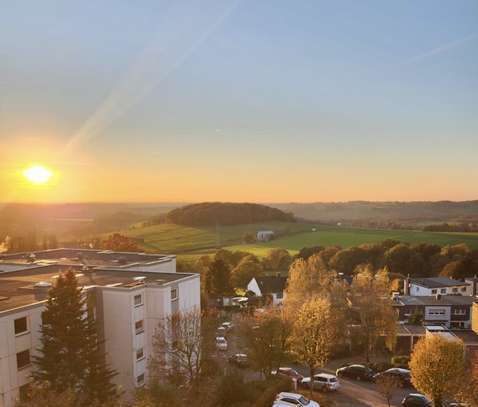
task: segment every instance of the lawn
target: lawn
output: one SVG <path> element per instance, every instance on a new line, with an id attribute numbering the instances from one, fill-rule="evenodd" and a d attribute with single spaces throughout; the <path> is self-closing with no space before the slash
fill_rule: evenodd
<path id="1" fill-rule="evenodd" d="M 231 249 L 249 251 L 257 255 L 262 256 L 271 248 L 284 248 L 288 250 L 293 254 L 302 249 L 300 248 L 320 245 L 321 246 L 339 245 L 345 248 L 366 243 L 377 243 L 387 239 L 392 239 L 413 244 L 424 243 L 443 245 L 465 243 L 471 248 L 478 249 L 478 234 L 443 233 L 401 230 L 377 230 L 330 227 L 317 227 L 317 232 L 305 232 L 283 237 L 266 243 L 258 243 L 251 245 L 236 245 L 231 247 Z"/>
<path id="2" fill-rule="evenodd" d="M 270 222 L 272 223 L 240 225 L 209 227 L 190 227 L 171 224 L 163 224 L 145 227 L 137 227 L 124 230 L 119 232 L 131 237 L 140 238 L 144 239 L 143 248 L 146 250 L 175 253 L 206 251 L 225 246 L 241 244 L 243 236 L 247 233 L 251 233 L 255 235 L 257 231 L 262 229 L 273 230 L 277 233 L 291 235 L 311 231 L 311 224 L 280 222 Z"/>
<path id="3" fill-rule="evenodd" d="M 367 243 L 377 243 L 387 239 L 393 239 L 414 244 L 425 242 L 443 245 L 465 243 L 471 248 L 478 249 L 478 234 L 425 232 L 404 230 L 381 230 L 346 228 L 319 225 L 316 232 L 311 231 L 314 225 L 306 223 L 271 222 L 273 223 L 209 227 L 189 227 L 171 224 L 164 224 L 145 227 L 132 228 L 120 232 L 129 236 L 144 239 L 143 249 L 151 251 L 181 254 L 182 257 L 192 259 L 206 253 L 210 253 L 220 247 L 251 252 L 263 258 L 271 248 L 284 248 L 295 254 L 303 247 L 320 245 L 322 246 L 339 245 L 343 247 L 349 247 Z M 259 229 L 272 229 L 281 236 L 270 242 L 250 244 L 243 244 L 242 239 L 245 233 L 255 234 Z"/>

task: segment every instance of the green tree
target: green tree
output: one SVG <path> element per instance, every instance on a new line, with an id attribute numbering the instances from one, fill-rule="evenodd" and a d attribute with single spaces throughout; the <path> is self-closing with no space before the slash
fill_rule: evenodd
<path id="1" fill-rule="evenodd" d="M 53 392 L 60 393 L 72 390 L 80 403 L 90 405 L 95 402 L 111 402 L 117 399 L 116 388 L 111 384 L 111 380 L 115 373 L 107 367 L 95 325 L 87 301 L 86 295 L 84 295 L 73 271 L 69 270 L 59 276 L 55 284 L 50 290 L 46 306 L 42 316 L 41 334 L 39 355 L 33 359 L 36 367 L 33 373 L 34 380 L 40 385 L 47 385 Z"/>
<path id="2" fill-rule="evenodd" d="M 231 292 L 230 275 L 231 274 L 230 267 L 222 259 L 216 259 L 206 268 L 204 278 L 204 283 L 205 291 L 208 296 L 218 297 L 226 294 Z"/>
<path id="3" fill-rule="evenodd" d="M 424 261 L 421 255 L 414 250 L 409 245 L 401 243 L 394 246 L 385 252 L 384 258 L 385 264 L 392 273 L 399 273 L 405 275 L 422 275 L 426 270 Z"/>
<path id="4" fill-rule="evenodd" d="M 242 259 L 237 266 L 232 269 L 231 274 L 231 285 L 236 288 L 245 288 L 251 279 L 258 276 L 262 273 L 263 269 L 261 263 L 255 260 L 255 256 L 247 256 Z"/>
<path id="5" fill-rule="evenodd" d="M 464 350 L 462 342 L 456 340 L 448 339 L 438 335 L 430 334 L 419 340 L 414 348 L 409 365 L 411 370 L 411 380 L 416 389 L 430 397 L 433 401 L 435 407 L 442 407 L 445 398 L 453 398 L 458 394 L 464 377 L 465 371 Z"/>
<path id="6" fill-rule="evenodd" d="M 285 359 L 288 349 L 288 342 L 291 332 L 292 327 L 290 322 L 285 318 L 283 312 L 277 309 L 273 309 L 243 321 L 240 328 L 240 338 L 244 344 L 248 352 L 249 358 L 254 368 L 261 372 L 265 377 L 269 377 L 273 369 L 277 369 Z"/>
<path id="7" fill-rule="evenodd" d="M 269 251 L 264 259 L 264 268 L 268 270 L 288 270 L 288 269 L 292 262 L 292 258 L 289 253 L 286 249 L 275 248 Z"/>
<path id="8" fill-rule="evenodd" d="M 363 263 L 367 262 L 367 255 L 366 251 L 362 248 L 358 247 L 353 247 L 338 251 L 330 260 L 330 267 L 336 270 L 337 273 L 342 273 L 346 275 L 351 275 L 355 268 L 359 265 Z"/>
<path id="9" fill-rule="evenodd" d="M 83 380 L 87 366 L 85 358 L 85 350 L 88 345 L 84 335 L 87 331 L 87 323 L 84 310 L 86 304 L 73 271 L 70 270 L 60 275 L 55 284 L 50 291 L 45 310 L 42 314 L 42 325 L 40 331 L 41 335 L 39 352 L 39 356 L 33 359 L 36 366 L 33 376 L 38 383 L 49 383 L 53 391 L 60 393 L 69 389 L 78 390 Z"/>
<path id="10" fill-rule="evenodd" d="M 85 349 L 85 356 L 86 368 L 83 386 L 84 404 L 89 406 L 94 404 L 95 402 L 101 404 L 113 403 L 117 401 L 119 397 L 118 389 L 112 380 L 117 374 L 115 371 L 109 368 L 105 361 L 105 355 L 103 351 L 103 341 L 99 339 L 97 322 L 93 317 L 91 312 L 87 314 L 86 325 L 86 330 L 84 334 L 86 344 Z"/>

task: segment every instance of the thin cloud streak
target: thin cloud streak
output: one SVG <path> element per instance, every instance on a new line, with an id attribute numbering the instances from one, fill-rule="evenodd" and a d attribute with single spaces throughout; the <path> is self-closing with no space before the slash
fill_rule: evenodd
<path id="1" fill-rule="evenodd" d="M 465 37 L 451 42 L 446 43 L 440 46 L 423 53 L 415 56 L 411 58 L 404 62 L 404 65 L 412 64 L 433 56 L 438 55 L 459 47 L 466 43 L 478 38 L 478 34 L 476 33 Z"/>
<path id="2" fill-rule="evenodd" d="M 69 141 L 65 149 L 65 153 L 71 152 L 76 146 L 89 140 L 98 135 L 113 122 L 125 113 L 159 85 L 185 62 L 190 55 L 228 18 L 237 7 L 241 0 L 234 0 L 226 3 L 227 6 L 221 9 L 217 3 L 212 9 L 215 14 L 206 16 L 194 15 L 205 5 L 200 2 L 192 2 L 179 4 L 168 18 L 163 15 L 162 27 L 126 73 L 118 84 L 93 114 Z M 179 19 L 174 19 L 175 15 Z"/>

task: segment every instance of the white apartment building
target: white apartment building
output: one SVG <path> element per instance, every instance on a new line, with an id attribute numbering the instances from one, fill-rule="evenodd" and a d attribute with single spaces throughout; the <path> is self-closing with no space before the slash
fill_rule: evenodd
<path id="1" fill-rule="evenodd" d="M 438 294 L 443 295 L 470 295 L 469 290 L 471 284 L 465 282 L 444 277 L 432 277 L 430 278 L 407 278 L 404 282 L 404 294 L 412 296 L 433 296 Z"/>
<path id="2" fill-rule="evenodd" d="M 153 255 L 138 253 L 117 253 L 109 251 L 70 249 L 56 249 L 39 252 L 0 256 L 0 407 L 11 407 L 27 389 L 33 367 L 31 361 L 39 344 L 40 336 L 41 315 L 49 288 L 62 270 L 73 269 L 85 291 L 94 298 L 96 316 L 104 337 L 107 362 L 118 374 L 114 380 L 128 394 L 148 380 L 147 362 L 152 350 L 153 334 L 159 321 L 175 312 L 184 312 L 200 307 L 200 287 L 199 274 L 177 273 L 175 256 Z"/>

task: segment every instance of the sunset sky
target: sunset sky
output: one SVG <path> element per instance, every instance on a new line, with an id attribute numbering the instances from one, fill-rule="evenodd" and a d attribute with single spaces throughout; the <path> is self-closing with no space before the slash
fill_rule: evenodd
<path id="1" fill-rule="evenodd" d="M 110 0 L 85 2 L 35 1 L 3 1 L 0 16 L 0 201 L 68 202 L 91 201 L 198 201 L 209 200 L 278 202 L 301 201 L 478 199 L 478 1 L 468 1 L 289 1 L 274 0 L 128 1 Z M 23 176 L 25 169 L 35 164 L 46 166 L 53 174 L 46 184 L 36 185 Z"/>

